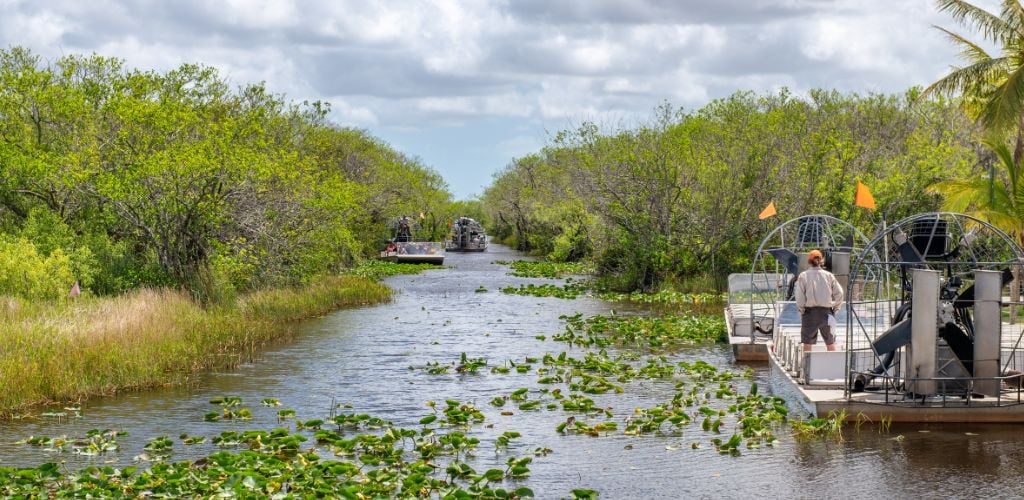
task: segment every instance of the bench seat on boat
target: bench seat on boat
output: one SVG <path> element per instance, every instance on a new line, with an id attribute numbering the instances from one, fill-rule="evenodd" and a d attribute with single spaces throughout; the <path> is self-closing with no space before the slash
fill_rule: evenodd
<path id="1" fill-rule="evenodd" d="M 846 377 L 847 352 L 843 350 L 832 351 L 818 350 L 816 345 L 814 350 L 804 353 L 804 362 L 803 377 L 806 385 L 841 385 L 845 383 Z"/>

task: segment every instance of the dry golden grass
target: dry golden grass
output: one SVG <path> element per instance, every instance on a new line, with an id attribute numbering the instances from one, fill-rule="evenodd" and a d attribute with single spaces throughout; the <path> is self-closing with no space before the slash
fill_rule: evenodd
<path id="1" fill-rule="evenodd" d="M 166 289 L 144 289 L 109 298 L 84 298 L 68 301 L 37 303 L 4 297 L 0 298 L 0 324 L 4 325 L 0 340 L 0 388 L 0 414 L 7 414 L 27 406 L 52 402 L 77 401 L 93 395 L 108 394 L 127 389 L 185 383 L 196 373 L 215 368 L 229 368 L 252 358 L 264 344 L 293 335 L 292 322 L 317 316 L 339 308 L 387 301 L 391 292 L 384 286 L 367 279 L 348 276 L 327 279 L 302 287 L 258 291 L 242 296 L 232 305 L 203 309 L 182 292 Z"/>

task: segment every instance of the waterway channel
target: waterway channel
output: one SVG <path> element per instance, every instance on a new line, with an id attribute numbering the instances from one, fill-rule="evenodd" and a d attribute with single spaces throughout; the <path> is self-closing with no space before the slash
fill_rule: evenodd
<path id="1" fill-rule="evenodd" d="M 483 440 L 473 464 L 479 470 L 503 466 L 509 456 L 522 456 L 541 446 L 553 452 L 533 459 L 531 476 L 521 482 L 542 498 L 565 497 L 574 487 L 598 490 L 603 498 L 797 497 L 876 498 L 1004 497 L 1024 495 L 1024 427 L 1001 425 L 895 425 L 886 433 L 871 425 L 844 430 L 844 439 L 794 439 L 786 427 L 779 429 L 777 446 L 746 450 L 739 456 L 720 455 L 708 444 L 711 434 L 691 426 L 680 435 L 627 436 L 620 431 L 597 437 L 560 434 L 554 429 L 568 417 L 562 410 L 516 411 L 507 416 L 487 402 L 522 387 L 539 388 L 535 374 L 493 374 L 486 368 L 531 356 L 565 351 L 581 357 L 584 349 L 538 338 L 564 330 L 560 314 L 605 314 L 624 305 L 587 298 L 570 300 L 501 294 L 500 287 L 544 280 L 511 277 L 494 261 L 520 259 L 522 255 L 495 244 L 487 253 L 447 255 L 446 268 L 386 280 L 397 291 L 393 303 L 341 311 L 307 323 L 295 341 L 268 349 L 258 361 L 231 372 L 204 375 L 193 387 L 146 391 L 88 401 L 78 419 L 39 418 L 0 422 L 0 464 L 24 466 L 66 461 L 69 468 L 108 462 L 130 464 L 148 440 L 165 434 L 175 439 L 173 460 L 191 459 L 215 452 L 213 444 L 183 446 L 177 435 L 214 436 L 223 431 L 278 427 L 277 408 L 260 407 L 259 400 L 274 396 L 304 419 L 325 418 L 336 403 L 351 404 L 353 411 L 378 416 L 402 426 L 417 427 L 421 418 L 432 413 L 425 402 L 452 399 L 474 402 L 485 414 L 487 425 L 472 429 Z M 118 452 L 97 457 L 82 457 L 14 443 L 29 436 L 81 436 L 89 429 L 127 430 Z M 617 421 L 629 417 L 637 407 L 650 407 L 671 397 L 673 385 L 637 379 L 626 384 L 625 393 L 592 396 L 600 407 L 611 407 Z M 723 369 L 753 368 L 757 382 L 768 390 L 768 365 L 736 365 L 724 346 L 693 348 L 674 354 L 674 361 L 705 360 Z M 208 401 L 219 396 L 240 396 L 255 418 L 242 422 L 205 422 L 202 415 L 217 408 Z M 489 360 L 479 374 L 432 374 L 408 368 L 457 361 L 461 353 Z M 523 433 L 508 450 L 496 455 L 491 444 L 497 435 L 509 430 Z M 744 392 L 750 381 L 738 382 Z"/>

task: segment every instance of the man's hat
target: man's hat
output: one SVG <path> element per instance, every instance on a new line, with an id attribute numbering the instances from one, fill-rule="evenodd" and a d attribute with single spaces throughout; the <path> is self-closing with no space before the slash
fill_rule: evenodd
<path id="1" fill-rule="evenodd" d="M 819 250 L 813 250 L 808 253 L 807 259 L 808 263 L 810 263 L 814 262 L 815 258 L 819 258 L 823 259 L 823 255 L 821 251 Z"/>

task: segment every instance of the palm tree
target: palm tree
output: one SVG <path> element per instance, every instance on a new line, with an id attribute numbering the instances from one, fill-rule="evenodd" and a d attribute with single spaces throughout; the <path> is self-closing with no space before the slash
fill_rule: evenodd
<path id="1" fill-rule="evenodd" d="M 1019 244 L 1024 244 L 1024 169 L 1019 159 L 1015 159 L 1005 142 L 983 141 L 994 153 L 1002 175 L 997 176 L 995 165 L 988 176 L 977 176 L 972 178 L 947 180 L 930 186 L 929 191 L 943 195 L 943 210 L 965 213 L 996 226 L 1008 234 Z M 1014 266 L 1015 278 L 1011 283 L 1010 295 L 1012 302 L 1019 302 L 1021 276 L 1018 268 Z M 1011 324 L 1016 320 L 1016 307 L 1011 305 L 1010 312 Z"/>
<path id="2" fill-rule="evenodd" d="M 1013 161 L 1016 165 L 1024 155 L 1024 7 L 1019 0 L 1002 0 L 999 16 L 964 0 L 937 0 L 939 11 L 947 12 L 961 25 L 978 31 L 985 41 L 998 46 L 999 53 L 995 56 L 989 54 L 981 45 L 942 27 L 938 27 L 960 50 L 960 56 L 967 62 L 965 66 L 954 66 L 951 72 L 928 87 L 923 94 L 961 95 L 966 108 L 984 127 L 991 137 L 1014 137 Z"/>
<path id="3" fill-rule="evenodd" d="M 947 180 L 930 186 L 929 191 L 943 195 L 943 210 L 965 213 L 987 222 L 1003 230 L 1018 242 L 1024 242 L 1024 169 L 1019 162 L 1014 160 L 1011 152 L 1005 143 L 984 142 L 992 150 L 1001 169 L 1005 175 L 995 175 L 995 169 L 990 176 L 977 176 L 972 178 Z"/>

